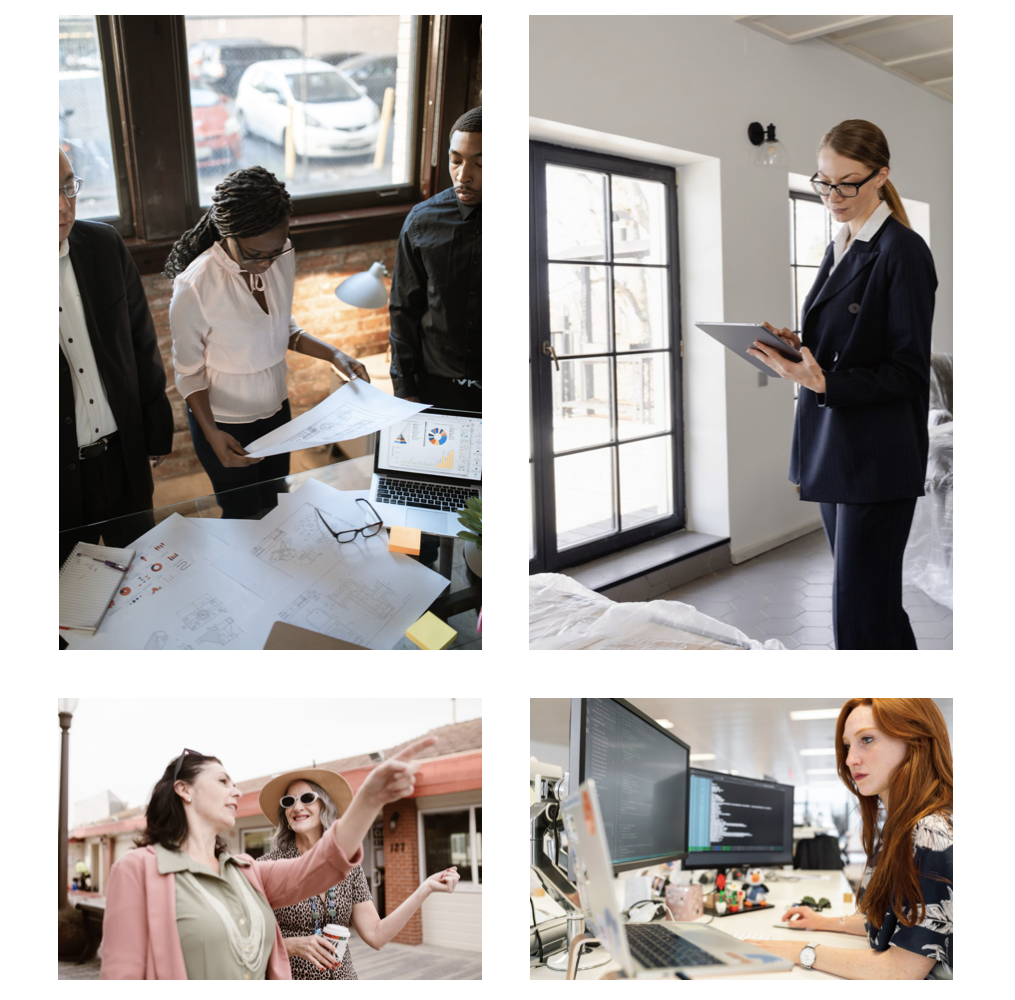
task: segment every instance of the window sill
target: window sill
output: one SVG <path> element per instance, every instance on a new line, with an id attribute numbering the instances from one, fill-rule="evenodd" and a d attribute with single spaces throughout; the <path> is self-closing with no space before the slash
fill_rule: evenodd
<path id="1" fill-rule="evenodd" d="M 289 232 L 300 251 L 397 239 L 405 218 L 414 205 L 409 203 L 297 216 L 292 216 Z M 124 240 L 141 275 L 160 273 L 176 240 L 144 241 L 132 236 Z"/>
<path id="2" fill-rule="evenodd" d="M 649 601 L 687 582 L 731 564 L 728 538 L 689 531 L 678 531 L 581 565 L 560 571 L 585 586 L 614 600 L 624 602 Z"/>

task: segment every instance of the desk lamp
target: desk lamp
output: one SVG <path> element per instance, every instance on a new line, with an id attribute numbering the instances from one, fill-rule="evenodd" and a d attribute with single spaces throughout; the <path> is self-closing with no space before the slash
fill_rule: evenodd
<path id="1" fill-rule="evenodd" d="M 533 874 L 550 897 L 561 906 L 567 916 L 566 943 L 558 940 L 565 947 L 545 960 L 547 967 L 559 971 L 567 971 L 568 953 L 571 943 L 577 936 L 585 933 L 584 911 L 573 903 L 569 896 L 577 896 L 578 891 L 559 864 L 561 848 L 559 833 L 560 804 L 566 794 L 566 777 L 558 766 L 541 763 L 532 757 L 530 763 L 530 867 Z M 595 952 L 583 950 L 578 966 L 580 971 L 608 964 L 613 957 L 601 948 Z M 534 927 L 542 942 L 541 925 L 545 934 L 550 920 Z M 547 852 L 545 842 L 550 839 L 552 855 Z"/>
<path id="2" fill-rule="evenodd" d="M 335 295 L 342 301 L 353 306 L 366 309 L 376 309 L 385 306 L 388 301 L 388 291 L 383 280 L 389 273 L 382 263 L 376 262 L 370 266 L 369 270 L 350 276 L 335 289 Z"/>

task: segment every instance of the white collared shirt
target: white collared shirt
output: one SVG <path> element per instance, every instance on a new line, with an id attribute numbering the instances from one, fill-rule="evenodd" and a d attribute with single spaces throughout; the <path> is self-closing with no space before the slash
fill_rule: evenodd
<path id="1" fill-rule="evenodd" d="M 59 316 L 59 328 L 61 348 L 71 370 L 78 446 L 82 448 L 116 432 L 117 426 L 109 405 L 90 340 L 82 299 L 69 253 L 69 239 L 60 243 Z"/>
<path id="2" fill-rule="evenodd" d="M 881 201 L 878 206 L 864 224 L 857 236 L 850 242 L 850 246 L 857 241 L 869 241 L 878 231 L 891 214 L 886 202 Z M 836 234 L 833 241 L 833 264 L 829 274 L 835 269 L 847 249 L 846 241 L 849 231 L 848 223 L 842 225 Z"/>
<path id="3" fill-rule="evenodd" d="M 295 272 L 295 253 L 280 258 L 262 275 L 268 314 L 260 308 L 239 265 L 230 258 L 220 243 L 215 243 L 176 277 L 169 310 L 176 386 L 183 397 L 207 388 L 214 420 L 225 423 L 247 423 L 269 417 L 278 411 L 287 397 L 286 376 L 289 369 L 285 359 L 290 337 L 301 329 L 291 317 Z"/>

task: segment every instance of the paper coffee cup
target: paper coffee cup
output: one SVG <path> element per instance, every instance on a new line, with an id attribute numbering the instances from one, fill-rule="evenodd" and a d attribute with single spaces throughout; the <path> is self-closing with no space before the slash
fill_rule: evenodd
<path id="1" fill-rule="evenodd" d="M 328 924 L 323 930 L 322 935 L 331 942 L 335 948 L 336 960 L 340 965 L 344 959 L 350 934 L 349 929 L 344 926 L 335 924 Z"/>

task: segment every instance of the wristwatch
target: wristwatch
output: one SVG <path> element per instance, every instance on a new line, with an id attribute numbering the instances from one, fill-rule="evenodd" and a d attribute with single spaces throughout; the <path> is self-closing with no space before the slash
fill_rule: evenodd
<path id="1" fill-rule="evenodd" d="M 800 951 L 799 963 L 803 968 L 811 969 L 816 961 L 816 953 L 817 943 L 809 943 Z"/>

